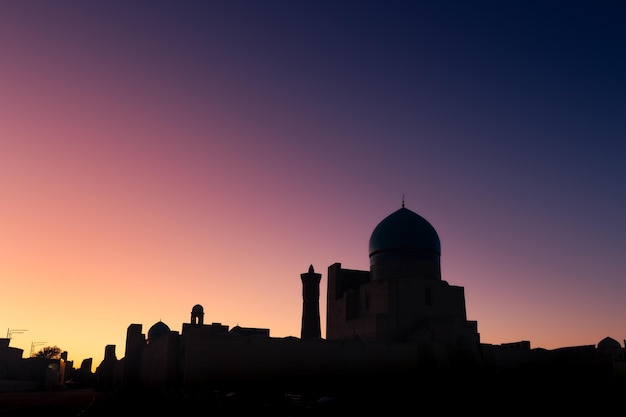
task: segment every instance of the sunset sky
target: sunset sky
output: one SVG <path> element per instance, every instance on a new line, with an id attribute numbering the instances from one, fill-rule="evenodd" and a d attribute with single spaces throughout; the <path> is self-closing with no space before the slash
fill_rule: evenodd
<path id="1" fill-rule="evenodd" d="M 123 358 L 128 324 L 142 323 L 144 333 L 159 320 L 179 332 L 195 304 L 204 305 L 205 323 L 269 328 L 271 337 L 300 336 L 303 291 L 300 276 L 311 265 L 322 275 L 320 305 L 324 337 L 327 267 L 336 262 L 349 269 L 369 270 L 368 240 L 376 224 L 401 206 L 403 195 L 406 207 L 426 218 L 438 231 L 442 247 L 442 279 L 465 288 L 467 319 L 477 321 L 482 343 L 525 341 L 542 348 L 595 344 L 608 335 L 623 343 L 626 330 L 626 3 L 619 1 L 110 1 L 54 1 L 4 0 L 0 6 L 0 338 L 14 330 L 10 346 L 24 349 L 24 357 L 48 344 L 64 349 L 77 368 L 85 357 L 100 365 L 106 345 L 115 344 L 118 359 Z"/>

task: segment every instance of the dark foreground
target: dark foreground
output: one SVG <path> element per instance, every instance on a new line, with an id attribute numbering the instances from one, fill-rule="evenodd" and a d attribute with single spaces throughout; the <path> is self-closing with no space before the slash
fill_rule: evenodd
<path id="1" fill-rule="evenodd" d="M 623 409 L 626 405 L 626 387 L 621 384 L 597 384 L 592 381 L 585 383 L 540 383 L 530 384 L 526 381 L 502 381 L 486 384 L 482 381 L 456 381 L 436 382 L 426 379 L 417 379 L 400 382 L 373 380 L 371 389 L 361 389 L 353 393 L 348 386 L 338 394 L 330 396 L 308 395 L 262 390 L 248 390 L 240 392 L 214 391 L 198 392 L 192 395 L 188 394 L 159 392 L 146 393 L 110 392 L 89 388 L 62 389 L 45 391 L 13 392 L 0 393 L 0 416 L 28 416 L 45 414 L 55 416 L 104 416 L 138 414 L 171 415 L 181 416 L 202 414 L 216 416 L 262 415 L 279 416 L 318 416 L 349 415 L 360 413 L 367 415 L 382 413 L 389 416 L 414 415 L 425 413 L 477 412 L 487 416 L 511 413 L 527 413 L 533 415 L 549 413 L 600 413 Z M 384 385 L 390 383 L 393 388 L 385 389 Z"/>
<path id="2" fill-rule="evenodd" d="M 213 416 L 235 416 L 260 413 L 272 416 L 299 416 L 336 415 L 360 411 L 368 413 L 378 409 L 393 413 L 394 408 L 400 409 L 400 399 L 384 398 L 380 395 L 363 397 L 359 395 L 346 394 L 341 396 L 320 396 L 310 397 L 301 394 L 269 392 L 227 392 L 213 391 L 196 393 L 192 395 L 169 393 L 107 392 L 91 388 L 49 390 L 0 393 L 0 416 L 31 416 L 35 415 L 70 416 L 105 416 L 137 414 L 168 415 L 184 416 L 188 415 L 209 414 Z"/>

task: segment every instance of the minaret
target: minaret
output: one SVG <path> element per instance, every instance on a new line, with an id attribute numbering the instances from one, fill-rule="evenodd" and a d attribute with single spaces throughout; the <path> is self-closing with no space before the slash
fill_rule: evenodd
<path id="1" fill-rule="evenodd" d="M 321 274 L 315 273 L 312 265 L 310 265 L 308 272 L 301 274 L 301 278 L 303 286 L 303 311 L 302 316 L 301 339 L 306 339 L 321 338 L 319 306 L 319 285 L 321 278 Z"/>

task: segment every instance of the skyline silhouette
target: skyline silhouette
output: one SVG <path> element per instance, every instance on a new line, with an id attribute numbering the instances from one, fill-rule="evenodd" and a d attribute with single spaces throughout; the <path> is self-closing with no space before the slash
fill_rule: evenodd
<path id="1" fill-rule="evenodd" d="M 28 353 L 41 342 L 65 349 L 76 364 L 89 357 L 99 364 L 109 343 L 123 347 L 127 323 L 186 323 L 191 305 L 204 305 L 205 321 L 268 329 L 275 338 L 302 335 L 302 273 L 312 264 L 321 275 L 320 311 L 326 312 L 326 267 L 339 261 L 347 269 L 368 269 L 367 237 L 379 220 L 399 207 L 401 201 L 432 223 L 441 236 L 441 271 L 446 280 L 465 288 L 467 316 L 477 322 L 482 342 L 497 344 L 528 340 L 533 347 L 552 348 L 595 344 L 607 336 L 622 342 L 626 290 L 624 249 L 626 193 L 624 102 L 626 65 L 624 20 L 626 6 L 618 2 L 516 1 L 497 4 L 489 2 L 394 2 L 239 3 L 154 1 L 85 3 L 12 0 L 0 3 L 2 65 L 0 69 L 0 192 L 0 277 L 4 296 L 0 308 L 0 329 L 14 330 L 10 344 Z"/>
<path id="2" fill-rule="evenodd" d="M 154 393 L 176 407 L 184 397 L 207 402 L 218 407 L 222 396 L 236 395 L 237 401 L 253 399 L 254 407 L 294 394 L 311 401 L 305 408 L 324 398 L 332 398 L 350 408 L 369 405 L 371 394 L 379 398 L 373 404 L 386 408 L 389 401 L 404 403 L 415 395 L 416 385 L 405 382 L 416 378 L 428 381 L 434 392 L 442 390 L 451 395 L 459 390 L 484 405 L 488 401 L 477 393 L 496 389 L 503 395 L 545 398 L 551 406 L 554 399 L 543 392 L 556 388 L 584 393 L 594 404 L 607 395 L 611 396 L 626 383 L 626 346 L 611 337 L 605 337 L 595 345 L 565 346 L 551 350 L 532 348 L 529 340 L 497 345 L 481 342 L 478 323 L 467 318 L 463 287 L 451 284 L 441 276 L 440 261 L 441 242 L 437 232 L 427 220 L 406 207 L 403 200 L 401 207 L 381 220 L 372 232 L 369 241 L 370 268 L 366 271 L 347 269 L 336 263 L 328 267 L 326 324 L 327 337 L 321 338 L 319 300 L 321 275 L 310 265 L 307 272 L 302 274 L 302 310 L 301 337 L 271 338 L 269 328 L 233 327 L 218 322 L 204 323 L 204 306 L 196 304 L 191 308 L 190 317 L 179 333 L 160 320 L 144 331 L 141 323 L 129 323 L 121 357 L 114 344 L 106 345 L 104 358 L 92 374 L 92 359 L 84 360 L 78 369 L 68 358 L 68 352 L 56 347 L 45 347 L 32 358 L 21 360 L 21 350 L 10 346 L 10 338 L 2 338 L 0 349 L 0 392 L 29 391 L 81 388 L 121 394 L 121 399 L 152 403 Z M 383 388 L 372 381 L 384 381 Z M 81 401 L 86 397 L 79 395 L 74 400 Z M 604 406 L 613 402 L 600 401 Z M 105 404 L 115 399 L 104 399 Z"/>

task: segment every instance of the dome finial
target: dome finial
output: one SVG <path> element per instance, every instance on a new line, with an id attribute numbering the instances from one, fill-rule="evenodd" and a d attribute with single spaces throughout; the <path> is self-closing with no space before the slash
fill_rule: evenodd
<path id="1" fill-rule="evenodd" d="M 405 197 L 403 192 L 402 197 L 402 208 L 405 208 Z"/>

